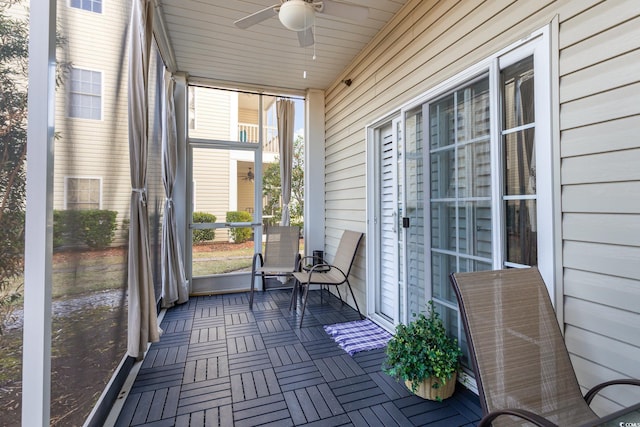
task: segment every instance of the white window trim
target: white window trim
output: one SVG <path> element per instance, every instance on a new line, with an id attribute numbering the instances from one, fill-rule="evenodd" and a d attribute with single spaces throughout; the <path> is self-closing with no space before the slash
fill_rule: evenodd
<path id="1" fill-rule="evenodd" d="M 89 13 L 97 15 L 104 15 L 105 13 L 105 8 L 107 1 L 108 0 L 102 0 L 102 10 L 101 12 L 97 12 L 91 11 L 81 8 L 74 7 L 70 4 L 72 0 L 67 0 L 67 7 L 71 9 L 80 11 L 85 13 Z"/>
<path id="2" fill-rule="evenodd" d="M 71 68 L 74 69 L 97 72 L 101 74 L 100 107 L 100 119 L 95 119 L 80 117 L 75 117 L 70 114 L 71 110 L 71 102 L 72 92 L 70 86 L 67 89 L 67 98 L 68 104 L 66 110 L 66 118 L 74 120 L 78 120 L 90 122 L 94 123 L 99 122 L 103 122 L 105 116 L 104 103 L 105 81 L 105 77 L 106 75 L 104 71 L 100 69 L 96 69 L 82 66 L 75 65 Z"/>
<path id="3" fill-rule="evenodd" d="M 95 176 L 74 175 L 64 176 L 64 200 L 63 207 L 66 211 L 68 208 L 68 179 L 94 179 L 99 181 L 99 205 L 98 209 L 102 209 L 103 203 L 103 178 L 100 176 Z"/>

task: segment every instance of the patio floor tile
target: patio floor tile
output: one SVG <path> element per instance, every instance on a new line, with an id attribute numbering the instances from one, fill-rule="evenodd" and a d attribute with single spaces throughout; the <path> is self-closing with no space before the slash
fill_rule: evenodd
<path id="1" fill-rule="evenodd" d="M 116 426 L 295 426 L 402 426 L 419 425 L 442 426 L 474 426 L 479 421 L 481 412 L 477 396 L 459 385 L 453 397 L 443 402 L 426 401 L 411 394 L 406 387 L 380 371 L 386 356 L 383 349 L 361 352 L 349 357 L 324 331 L 323 325 L 360 319 L 358 313 L 335 297 L 325 292 L 321 301 L 319 291 L 311 291 L 302 327 L 299 328 L 300 311 L 289 311 L 290 290 L 272 290 L 255 294 L 253 311 L 248 308 L 248 295 L 244 293 L 193 297 L 188 303 L 167 310 L 161 325 L 164 332 L 160 342 L 152 344 L 118 418 Z"/>

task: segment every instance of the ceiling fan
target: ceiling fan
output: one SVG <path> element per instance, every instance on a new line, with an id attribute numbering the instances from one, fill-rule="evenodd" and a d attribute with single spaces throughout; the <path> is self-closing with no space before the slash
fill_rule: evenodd
<path id="1" fill-rule="evenodd" d="M 369 10 L 367 7 L 343 3 L 330 0 L 280 0 L 280 4 L 274 5 L 249 15 L 234 22 L 237 27 L 244 29 L 248 28 L 276 15 L 284 26 L 289 29 L 297 32 L 299 41 L 301 47 L 306 47 L 314 44 L 314 39 L 312 28 L 315 21 L 315 14 L 319 13 L 343 18 L 355 21 L 363 21 L 367 19 Z"/>
<path id="2" fill-rule="evenodd" d="M 255 177 L 254 172 L 253 174 L 252 170 L 250 166 L 246 175 L 242 176 L 243 180 L 253 182 Z"/>

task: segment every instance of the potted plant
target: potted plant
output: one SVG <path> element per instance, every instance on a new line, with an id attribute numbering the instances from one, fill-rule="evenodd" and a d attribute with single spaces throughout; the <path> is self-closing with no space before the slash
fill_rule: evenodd
<path id="1" fill-rule="evenodd" d="M 426 314 L 414 314 L 415 319 L 407 325 L 398 325 L 394 336 L 389 342 L 386 349 L 387 358 L 383 366 L 384 372 L 398 379 L 404 380 L 408 388 L 417 395 L 426 399 L 439 401 L 450 397 L 453 393 L 462 354 L 456 340 L 448 336 L 441 318 L 434 308 L 434 302 L 429 300 Z"/>

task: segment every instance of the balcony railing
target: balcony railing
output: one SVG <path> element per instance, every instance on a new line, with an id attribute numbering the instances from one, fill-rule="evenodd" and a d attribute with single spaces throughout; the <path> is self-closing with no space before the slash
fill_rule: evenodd
<path id="1" fill-rule="evenodd" d="M 259 125 L 244 123 L 238 123 L 238 139 L 242 142 L 252 142 L 257 143 L 259 140 Z M 263 138 L 264 143 L 263 148 L 263 152 L 268 153 L 279 153 L 278 135 L 276 127 L 265 127 Z"/>

